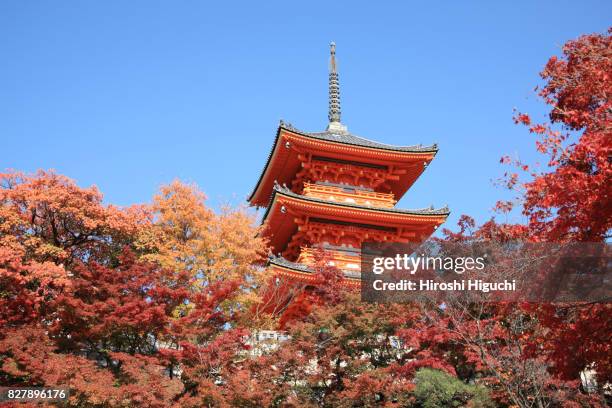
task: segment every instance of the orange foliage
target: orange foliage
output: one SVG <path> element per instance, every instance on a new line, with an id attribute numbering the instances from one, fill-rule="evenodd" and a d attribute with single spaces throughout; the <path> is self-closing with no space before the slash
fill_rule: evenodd
<path id="1" fill-rule="evenodd" d="M 162 186 L 159 193 L 155 195 L 150 209 L 153 216 L 153 222 L 150 228 L 141 230 L 136 245 L 143 253 L 141 259 L 158 263 L 165 268 L 177 271 L 188 271 L 199 286 L 220 280 L 238 280 L 242 286 L 241 302 L 248 303 L 255 300 L 254 291 L 261 283 L 261 269 L 254 266 L 256 262 L 261 260 L 265 247 L 263 239 L 257 236 L 258 229 L 255 225 L 254 217 L 243 208 L 223 208 L 220 214 L 216 214 L 205 205 L 205 196 L 196 186 L 184 184 L 177 180 L 166 186 Z"/>

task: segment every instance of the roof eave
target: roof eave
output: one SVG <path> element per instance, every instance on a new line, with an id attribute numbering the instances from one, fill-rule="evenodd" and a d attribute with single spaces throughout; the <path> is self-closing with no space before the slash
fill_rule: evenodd
<path id="1" fill-rule="evenodd" d="M 274 204 L 277 193 L 286 197 L 322 204 L 354 209 L 396 214 L 401 215 L 407 215 L 427 217 L 445 217 L 446 220 L 450 214 L 450 210 L 446 209 L 431 210 L 431 213 L 427 213 L 422 210 L 397 210 L 384 208 L 361 206 L 358 205 L 345 203 L 328 201 L 305 196 L 294 193 L 280 190 L 277 186 L 275 186 L 269 202 L 271 204 L 267 207 L 262 220 L 262 224 L 265 222 Z"/>
<path id="2" fill-rule="evenodd" d="M 283 268 L 289 269 L 296 272 L 310 274 L 314 274 L 315 272 L 313 269 L 306 265 L 293 262 L 289 261 L 282 257 L 270 257 L 268 260 L 268 264 L 270 264 Z M 350 271 L 341 270 L 344 279 L 357 280 L 361 280 L 352 275 L 351 277 Z"/>
<path id="3" fill-rule="evenodd" d="M 275 139 L 267 159 L 266 163 L 254 188 L 246 201 L 250 202 L 254 199 L 270 165 L 280 138 L 281 131 L 283 130 L 308 138 L 335 144 L 342 144 L 354 146 L 365 149 L 382 150 L 402 154 L 400 153 L 421 154 L 431 154 L 435 157 L 439 150 L 436 145 L 419 149 L 409 150 L 400 150 L 411 148 L 408 146 L 399 146 L 387 148 L 379 147 L 365 146 L 329 140 L 317 137 L 313 135 L 295 128 L 281 120 L 276 133 Z"/>
<path id="4" fill-rule="evenodd" d="M 277 129 L 276 136 L 267 160 L 265 165 L 261 173 L 258 181 L 250 195 L 247 201 L 250 202 L 252 201 L 260 185 L 264 178 L 266 172 L 271 161 L 279 139 L 282 126 L 280 124 Z"/>

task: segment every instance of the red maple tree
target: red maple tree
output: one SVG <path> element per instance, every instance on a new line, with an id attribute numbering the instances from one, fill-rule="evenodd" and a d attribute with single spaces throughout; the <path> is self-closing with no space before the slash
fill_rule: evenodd
<path id="1" fill-rule="evenodd" d="M 529 131 L 537 136 L 536 148 L 548 157 L 547 168 L 538 172 L 525 163 L 514 162 L 521 169 L 530 173 L 530 179 L 521 183 L 517 173 L 512 173 L 506 181 L 509 188 L 521 187 L 522 191 L 519 202 L 528 221 L 524 232 L 526 239 L 547 242 L 604 242 L 612 236 L 612 199 L 610 187 L 612 183 L 612 104 L 610 100 L 612 89 L 612 35 L 608 34 L 590 34 L 568 42 L 563 47 L 563 56 L 550 58 L 541 74 L 544 82 L 539 94 L 550 107 L 548 123 L 534 123 L 528 114 L 517 113 L 515 121 L 528 127 Z M 580 371 L 588 367 L 595 369 L 600 384 L 612 381 L 611 349 L 609 339 L 612 328 L 610 303 L 585 304 L 539 307 L 539 317 L 550 330 L 544 345 L 554 362 L 554 370 L 565 379 L 577 379 Z M 512 162 L 509 158 L 502 158 L 502 162 Z"/>

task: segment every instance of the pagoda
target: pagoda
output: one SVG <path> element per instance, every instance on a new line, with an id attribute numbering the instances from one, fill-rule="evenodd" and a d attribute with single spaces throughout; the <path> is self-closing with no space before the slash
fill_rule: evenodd
<path id="1" fill-rule="evenodd" d="M 255 187 L 248 200 L 251 205 L 266 208 L 262 221 L 264 225 L 263 234 L 269 239 L 272 255 L 269 260 L 269 268 L 277 277 L 312 285 L 316 279 L 312 269 L 317 248 L 322 248 L 327 255 L 328 263 L 343 271 L 345 285 L 360 286 L 360 250 L 363 242 L 421 242 L 428 238 L 449 215 L 448 208 L 400 209 L 395 207 L 396 202 L 403 196 L 434 158 L 438 150 L 437 145 L 392 146 L 373 141 L 351 134 L 341 120 L 339 78 L 336 65 L 335 44 L 331 42 L 331 53 L 329 69 L 329 99 L 328 126 L 324 132 L 304 132 L 281 120 L 266 164 Z"/>

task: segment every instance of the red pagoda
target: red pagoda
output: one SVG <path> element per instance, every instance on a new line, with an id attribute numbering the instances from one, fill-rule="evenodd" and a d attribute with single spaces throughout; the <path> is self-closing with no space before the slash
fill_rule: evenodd
<path id="1" fill-rule="evenodd" d="M 339 81 L 335 57 L 335 44 L 331 42 L 331 54 L 329 74 L 329 124 L 324 132 L 304 132 L 281 120 L 269 157 L 258 182 L 248 200 L 251 205 L 267 208 L 263 218 L 264 234 L 268 237 L 273 255 L 269 261 L 269 268 L 277 277 L 310 284 L 315 278 L 310 267 L 314 261 L 314 251 L 320 247 L 327 253 L 330 264 L 343 271 L 345 285 L 360 286 L 360 249 L 363 242 L 421 242 L 430 236 L 446 219 L 449 214 L 448 208 L 411 210 L 395 208 L 395 204 L 412 185 L 436 155 L 438 146 L 391 146 L 352 135 L 341 122 Z"/>

